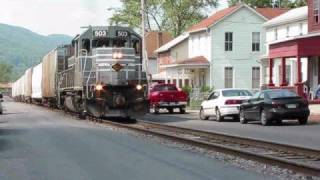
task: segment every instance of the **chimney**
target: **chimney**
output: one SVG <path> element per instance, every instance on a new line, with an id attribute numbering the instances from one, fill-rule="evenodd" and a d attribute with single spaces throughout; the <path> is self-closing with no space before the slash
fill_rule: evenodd
<path id="1" fill-rule="evenodd" d="M 158 37 L 157 35 L 158 40 L 157 38 L 158 42 L 158 47 L 157 48 L 161 47 L 163 44 L 163 33 L 162 32 L 158 32 Z"/>

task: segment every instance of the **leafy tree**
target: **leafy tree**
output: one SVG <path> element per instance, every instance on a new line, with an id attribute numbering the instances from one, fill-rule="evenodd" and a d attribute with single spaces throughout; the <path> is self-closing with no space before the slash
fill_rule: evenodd
<path id="1" fill-rule="evenodd" d="M 12 66 L 9 65 L 4 63 L 0 63 L 0 82 L 10 82 L 11 78 L 12 70 Z"/>
<path id="2" fill-rule="evenodd" d="M 146 0 L 145 8 L 144 11 L 146 15 L 146 30 L 163 30 L 171 32 L 175 36 L 180 35 L 186 28 L 204 18 L 205 16 L 204 10 L 208 7 L 217 7 L 217 0 Z M 141 23 L 140 0 L 122 0 L 123 6 L 119 9 L 114 9 L 115 13 L 111 19 L 110 18 L 110 23 L 114 25 L 124 25 L 128 26 L 132 28 L 139 28 Z"/>
<path id="3" fill-rule="evenodd" d="M 307 5 L 305 0 L 242 0 L 242 2 L 247 4 L 252 7 L 274 7 L 289 8 L 293 8 Z M 235 5 L 239 3 L 239 0 L 228 0 L 229 6 L 231 6 Z"/>

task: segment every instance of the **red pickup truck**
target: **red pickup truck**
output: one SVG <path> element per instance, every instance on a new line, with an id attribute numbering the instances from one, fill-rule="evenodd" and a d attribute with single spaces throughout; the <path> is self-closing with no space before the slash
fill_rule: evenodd
<path id="1" fill-rule="evenodd" d="M 185 114 L 185 109 L 187 104 L 188 96 L 186 93 L 180 90 L 173 84 L 157 84 L 152 86 L 151 85 L 150 94 L 149 92 L 150 107 L 154 109 L 154 114 L 158 114 L 160 109 L 162 108 L 166 109 L 170 112 L 168 113 L 173 113 L 173 112 L 175 108 L 179 108 L 181 114 Z"/>

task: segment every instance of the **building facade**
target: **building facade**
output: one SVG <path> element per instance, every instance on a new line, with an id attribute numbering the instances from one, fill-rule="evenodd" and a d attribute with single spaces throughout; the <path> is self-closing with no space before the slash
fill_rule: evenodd
<path id="1" fill-rule="evenodd" d="M 261 56 L 266 53 L 265 42 L 265 32 L 261 25 L 269 19 L 285 12 L 287 10 L 279 9 L 264 8 L 258 9 L 254 9 L 244 4 L 242 4 L 218 11 L 211 16 L 190 27 L 185 34 L 183 41 L 181 36 L 175 39 L 170 47 L 170 42 L 157 50 L 158 54 L 158 61 L 162 70 L 163 74 L 167 76 L 170 82 L 176 83 L 179 87 L 186 85 L 190 85 L 194 88 L 210 87 L 211 88 L 237 88 L 258 89 L 260 86 L 260 66 L 259 61 Z M 180 44 L 185 44 L 181 50 L 180 49 L 177 55 L 176 50 Z M 163 56 L 164 52 L 171 52 L 166 54 L 168 56 Z"/>
<path id="2" fill-rule="evenodd" d="M 294 90 L 300 95 L 311 100 L 315 97 L 315 92 L 320 83 L 320 62 L 319 58 L 320 54 L 320 23 L 319 16 L 320 0 L 308 0 L 308 6 L 294 9 L 279 17 L 269 21 L 265 25 L 266 30 L 271 32 L 274 29 L 280 29 L 283 27 L 287 29 L 285 37 L 279 36 L 279 32 L 270 36 L 276 37 L 268 42 L 268 52 L 266 56 L 267 61 L 262 66 L 266 66 L 264 80 L 269 88 L 286 88 Z"/>

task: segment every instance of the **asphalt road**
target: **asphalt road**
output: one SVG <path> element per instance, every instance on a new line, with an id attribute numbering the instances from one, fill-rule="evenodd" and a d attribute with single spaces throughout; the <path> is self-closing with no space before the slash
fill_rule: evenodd
<path id="1" fill-rule="evenodd" d="M 294 145 L 299 146 L 307 147 L 320 150 L 320 120 L 316 121 L 311 121 L 306 125 L 300 125 L 295 121 L 286 121 L 281 125 L 262 126 L 259 122 L 250 122 L 247 124 L 242 124 L 241 125 L 239 121 L 235 121 L 231 119 L 220 122 L 214 121 L 214 117 L 207 121 L 203 121 L 199 120 L 198 113 L 194 112 L 190 112 L 186 114 L 181 114 L 177 113 L 173 114 L 169 114 L 165 111 L 159 115 L 149 114 L 141 119 L 150 121 L 188 128 L 191 128 L 208 131 L 224 133 L 239 136 L 248 137 L 270 141 Z"/>
<path id="2" fill-rule="evenodd" d="M 0 180 L 7 180 L 83 180 L 98 179 L 96 180 L 108 179 L 112 180 L 121 179 L 140 180 L 144 179 L 149 180 L 168 180 L 173 179 L 177 180 L 216 179 L 244 179 L 248 180 L 253 179 L 272 179 L 272 178 L 226 164 L 220 161 L 209 158 L 202 155 L 166 146 L 151 140 L 146 140 L 141 137 L 133 136 L 130 133 L 112 129 L 101 125 L 73 119 L 61 112 L 55 112 L 48 109 L 32 105 L 10 102 L 3 104 L 6 108 L 4 115 L 0 117 Z"/>

